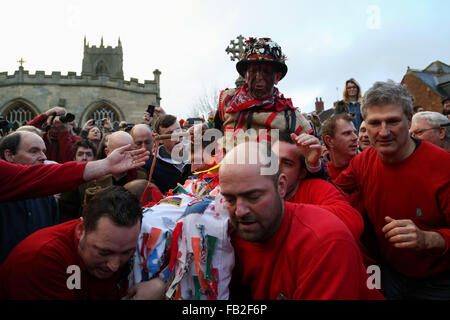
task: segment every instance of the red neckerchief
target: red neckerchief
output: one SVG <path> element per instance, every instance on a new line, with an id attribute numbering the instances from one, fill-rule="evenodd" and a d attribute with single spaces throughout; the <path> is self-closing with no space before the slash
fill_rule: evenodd
<path id="1" fill-rule="evenodd" d="M 253 99 L 248 93 L 248 86 L 246 82 L 234 95 L 231 101 L 230 106 L 226 111 L 228 113 L 238 112 L 246 109 L 251 108 L 270 109 L 274 107 L 276 112 L 279 112 L 283 110 L 287 107 L 296 110 L 293 106 L 290 98 L 284 98 L 284 95 L 279 93 L 278 89 L 274 87 L 274 92 L 272 96 L 268 99 L 262 100 Z"/>

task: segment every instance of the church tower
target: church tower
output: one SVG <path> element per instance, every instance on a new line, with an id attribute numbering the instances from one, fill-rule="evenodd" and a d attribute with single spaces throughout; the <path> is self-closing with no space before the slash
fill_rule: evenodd
<path id="1" fill-rule="evenodd" d="M 86 40 L 86 36 L 84 39 L 84 55 L 82 65 L 82 76 L 107 76 L 113 79 L 124 79 L 123 70 L 123 55 L 121 42 L 119 38 L 117 47 L 113 48 L 111 46 L 105 47 L 103 43 L 103 36 L 101 40 L 100 48 L 95 46 L 90 47 Z"/>

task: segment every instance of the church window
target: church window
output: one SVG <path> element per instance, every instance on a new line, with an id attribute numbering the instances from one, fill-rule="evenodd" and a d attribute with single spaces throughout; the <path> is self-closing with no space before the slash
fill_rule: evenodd
<path id="1" fill-rule="evenodd" d="M 13 124 L 16 128 L 25 125 L 35 117 L 38 115 L 28 106 L 22 102 L 17 102 L 7 109 L 3 116 L 8 121 Z"/>
<path id="2" fill-rule="evenodd" d="M 109 118 L 110 120 L 112 125 L 117 128 L 120 121 L 117 112 L 109 106 L 107 105 L 101 105 L 93 110 L 88 116 L 87 119 L 102 120 L 100 119 Z"/>

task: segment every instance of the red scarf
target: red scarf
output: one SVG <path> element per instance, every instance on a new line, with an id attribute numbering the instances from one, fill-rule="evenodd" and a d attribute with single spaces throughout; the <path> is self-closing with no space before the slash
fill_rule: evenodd
<path id="1" fill-rule="evenodd" d="M 274 92 L 271 97 L 264 100 L 260 100 L 254 99 L 249 95 L 248 90 L 248 86 L 246 82 L 242 88 L 237 91 L 233 97 L 231 101 L 230 106 L 226 112 L 230 113 L 242 111 L 250 108 L 270 110 L 274 111 L 279 112 L 287 108 L 291 108 L 295 110 L 293 106 L 290 98 L 285 99 L 283 94 L 280 94 L 278 89 L 274 87 Z M 275 108 L 275 110 L 272 109 Z"/>

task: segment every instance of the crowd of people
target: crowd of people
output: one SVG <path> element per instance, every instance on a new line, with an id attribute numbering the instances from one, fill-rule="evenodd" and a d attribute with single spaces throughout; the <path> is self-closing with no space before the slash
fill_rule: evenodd
<path id="1" fill-rule="evenodd" d="M 342 101 L 337 102 L 334 114 L 322 124 L 317 114 L 306 117 L 276 87 L 288 70 L 281 47 L 269 38 L 250 38 L 236 68 L 246 82 L 242 87 L 220 91 L 218 107 L 208 119 L 180 119 L 157 106 L 153 114 L 144 111 L 140 125 L 121 123 L 115 131 L 110 119 L 89 120 L 78 130 L 63 120 L 68 111 L 61 107 L 53 107 L 0 140 L 1 191 L 0 196 L 0 299 L 164 299 L 168 284 L 158 276 L 129 288 L 130 260 L 136 252 L 143 214 L 142 207 L 156 205 L 194 174 L 219 168 L 208 176 L 216 181 L 225 202 L 231 227 L 230 238 L 235 258 L 229 291 L 232 299 L 450 299 L 450 97 L 442 101 L 442 113 L 413 108 L 413 99 L 406 88 L 390 80 L 376 82 L 364 93 L 355 79 L 346 80 Z M 378 266 L 381 285 L 369 286 L 369 266 Z M 70 266 L 79 266 L 82 281 L 69 287 Z M 241 143 L 236 143 L 239 133 L 256 132 L 256 139 L 247 138 Z M 236 157 L 256 154 L 256 161 L 235 162 Z M 209 129 L 223 134 L 215 140 L 205 140 Z M 261 174 L 274 158 L 277 164 L 275 172 Z M 268 153 L 260 152 L 261 145 L 268 146 Z"/>

